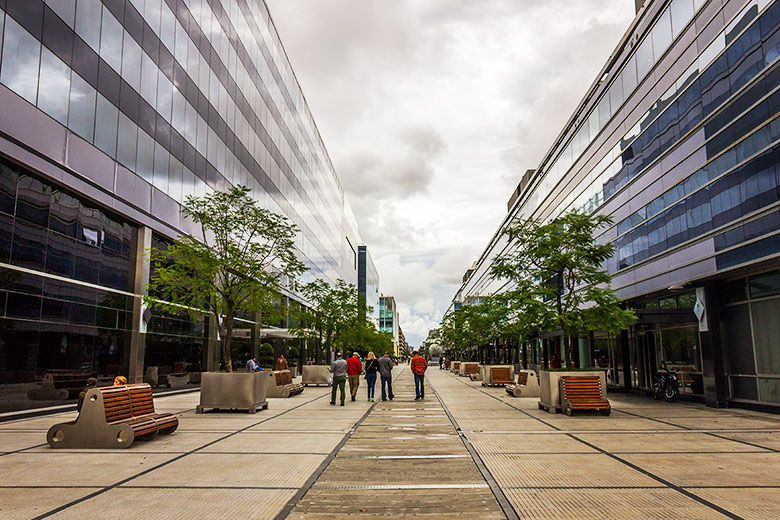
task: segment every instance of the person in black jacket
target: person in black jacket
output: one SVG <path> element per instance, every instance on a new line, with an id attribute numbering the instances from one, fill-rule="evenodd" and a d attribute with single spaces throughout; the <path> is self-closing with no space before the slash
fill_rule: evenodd
<path id="1" fill-rule="evenodd" d="M 373 352 L 368 352 L 365 364 L 365 378 L 367 383 L 368 401 L 373 403 L 374 399 L 375 387 L 377 376 L 377 372 L 379 367 L 378 362 Z"/>

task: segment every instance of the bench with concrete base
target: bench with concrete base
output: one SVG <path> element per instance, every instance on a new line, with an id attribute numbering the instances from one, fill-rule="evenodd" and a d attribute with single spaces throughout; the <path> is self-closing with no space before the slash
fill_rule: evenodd
<path id="1" fill-rule="evenodd" d="M 131 446 L 135 440 L 152 438 L 159 434 L 169 434 L 177 429 L 179 422 L 175 415 L 167 413 L 159 414 L 155 413 L 151 388 L 149 384 L 134 384 L 120 386 L 92 388 L 86 393 L 82 408 L 76 421 L 57 424 L 51 427 L 47 434 L 47 442 L 53 448 L 126 448 Z"/>
<path id="2" fill-rule="evenodd" d="M 451 364 L 451 371 L 457 374 L 458 372 L 459 374 L 460 366 L 461 362 L 457 361 L 453 361 Z"/>
<path id="3" fill-rule="evenodd" d="M 300 383 L 293 383 L 291 372 L 288 370 L 281 370 L 279 371 L 272 371 L 273 377 L 268 379 L 268 385 L 266 391 L 267 398 L 284 398 L 300 394 L 304 389 L 304 385 Z"/>
<path id="4" fill-rule="evenodd" d="M 513 384 L 514 382 L 512 376 L 512 366 L 502 365 L 494 366 L 482 365 L 481 367 L 482 377 L 482 386 L 503 386 L 507 384 Z"/>
<path id="5" fill-rule="evenodd" d="M 506 385 L 505 388 L 507 393 L 515 397 L 539 397 L 540 393 L 540 388 L 535 371 L 531 370 L 520 370 L 517 374 L 517 378 L 515 383 Z"/>
<path id="6" fill-rule="evenodd" d="M 566 415 L 571 416 L 573 411 L 598 411 L 603 415 L 609 415 L 611 411 L 611 407 L 609 401 L 603 398 L 600 379 L 598 376 L 562 376 L 559 381 L 560 386 L 561 406 L 563 411 Z"/>
<path id="7" fill-rule="evenodd" d="M 473 362 L 461 362 L 459 369 L 459 376 L 469 377 L 479 373 L 479 363 Z"/>

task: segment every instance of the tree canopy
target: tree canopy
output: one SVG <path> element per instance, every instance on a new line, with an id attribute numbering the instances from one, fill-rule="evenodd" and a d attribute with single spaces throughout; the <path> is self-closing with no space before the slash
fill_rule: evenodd
<path id="1" fill-rule="evenodd" d="M 227 191 L 211 192 L 202 197 L 188 196 L 182 210 L 184 216 L 200 226 L 200 236 L 181 235 L 165 250 L 153 249 L 149 252 L 154 269 L 149 284 L 150 297 L 145 298 L 145 304 L 179 312 L 184 307 L 192 312 L 208 311 L 215 315 L 222 342 L 222 360 L 226 371 L 232 371 L 231 341 L 235 316 L 241 312 L 269 314 L 279 311 L 276 304 L 285 279 L 293 280 L 305 271 L 305 267 L 296 257 L 294 241 L 298 228 L 285 217 L 260 207 L 248 188 L 238 185 Z"/>

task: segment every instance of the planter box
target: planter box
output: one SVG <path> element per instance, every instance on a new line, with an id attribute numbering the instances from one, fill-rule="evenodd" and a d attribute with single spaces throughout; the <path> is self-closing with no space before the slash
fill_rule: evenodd
<path id="1" fill-rule="evenodd" d="M 509 368 L 510 372 L 510 375 L 514 375 L 514 365 L 479 365 L 479 379 L 482 383 L 483 386 L 494 386 L 495 384 L 492 379 L 491 368 L 495 368 L 502 367 Z"/>
<path id="2" fill-rule="evenodd" d="M 268 407 L 266 396 L 266 380 L 273 377 L 270 371 L 264 372 L 234 373 L 204 372 L 201 376 L 200 404 L 196 408 L 196 413 L 203 413 L 205 408 L 224 409 L 246 409 L 250 413 L 255 413 L 259 409 L 264 409 Z"/>
<path id="3" fill-rule="evenodd" d="M 451 364 L 451 371 L 455 373 L 459 373 L 461 362 L 459 361 L 453 361 Z"/>
<path id="4" fill-rule="evenodd" d="M 168 384 L 171 389 L 179 389 L 186 388 L 188 383 L 190 382 L 190 374 L 186 373 L 182 374 L 168 374 Z"/>
<path id="5" fill-rule="evenodd" d="M 539 375 L 540 395 L 539 409 L 545 409 L 550 413 L 556 414 L 561 408 L 560 392 L 559 381 L 562 376 L 596 376 L 600 378 L 601 388 L 605 400 L 607 395 L 605 372 L 601 370 L 583 371 L 554 371 L 542 370 Z"/>
<path id="6" fill-rule="evenodd" d="M 328 379 L 329 371 L 329 366 L 325 365 L 303 365 L 302 382 L 304 386 L 315 385 L 329 385 Z"/>
<path id="7" fill-rule="evenodd" d="M 479 363 L 475 362 L 461 362 L 459 369 L 459 376 L 467 377 L 471 374 L 475 374 L 479 373 L 480 367 Z"/>

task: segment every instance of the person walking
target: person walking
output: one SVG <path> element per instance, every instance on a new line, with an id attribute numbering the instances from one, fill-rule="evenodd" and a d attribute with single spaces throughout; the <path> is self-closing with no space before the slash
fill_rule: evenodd
<path id="1" fill-rule="evenodd" d="M 347 375 L 350 389 L 351 401 L 355 401 L 361 375 L 363 368 L 357 352 L 354 352 L 352 356 L 347 361 L 348 368 L 347 369 Z"/>
<path id="2" fill-rule="evenodd" d="M 340 405 L 345 406 L 345 387 L 347 376 L 347 362 L 342 357 L 341 352 L 337 352 L 334 360 L 329 370 L 332 375 L 332 388 L 330 405 L 335 405 L 337 388 L 340 389 Z"/>
<path id="3" fill-rule="evenodd" d="M 282 353 L 279 358 L 277 360 L 275 365 L 275 369 L 276 371 L 287 370 L 289 369 L 287 361 Z"/>
<path id="4" fill-rule="evenodd" d="M 411 370 L 414 374 L 415 390 L 416 396 L 415 401 L 424 399 L 424 375 L 428 365 L 426 359 L 418 354 L 420 352 L 415 351 L 411 359 L 410 364 Z"/>
<path id="5" fill-rule="evenodd" d="M 377 377 L 377 373 L 379 366 L 374 354 L 371 350 L 367 355 L 365 366 L 365 371 L 366 373 L 365 378 L 367 383 L 368 401 L 373 403 L 375 392 L 375 386 Z"/>
<path id="6" fill-rule="evenodd" d="M 392 358 L 390 358 L 389 352 L 385 352 L 382 358 L 378 359 L 378 371 L 380 375 L 382 400 L 386 401 L 388 397 L 393 401 L 394 396 L 392 388 L 392 370 L 394 365 Z"/>

